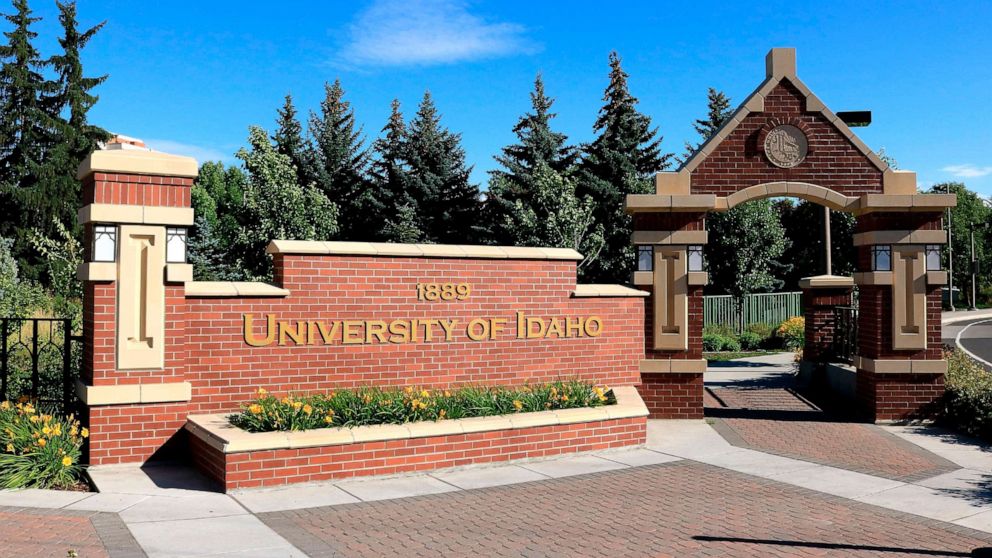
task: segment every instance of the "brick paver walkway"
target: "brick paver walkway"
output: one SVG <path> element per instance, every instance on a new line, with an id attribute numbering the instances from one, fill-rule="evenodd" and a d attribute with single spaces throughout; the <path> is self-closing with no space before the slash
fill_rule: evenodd
<path id="1" fill-rule="evenodd" d="M 955 464 L 884 431 L 874 425 L 836 420 L 790 390 L 774 388 L 747 389 L 735 388 L 709 388 L 711 396 L 706 405 L 715 418 L 714 427 L 733 445 L 905 482 L 917 481 L 958 469 Z"/>
<path id="2" fill-rule="evenodd" d="M 925 556 L 980 556 L 992 543 L 990 535 L 902 513 L 891 511 L 705 465 L 687 461 L 493 488 L 395 500 L 262 514 L 258 517 L 310 556 L 678 556 L 778 557 L 795 556 L 870 557 Z"/>
<path id="3" fill-rule="evenodd" d="M 82 558 L 136 558 L 146 556 L 117 514 L 63 510 L 50 510 L 4 507 L 0 506 L 0 558 L 63 558 L 71 556 Z"/>

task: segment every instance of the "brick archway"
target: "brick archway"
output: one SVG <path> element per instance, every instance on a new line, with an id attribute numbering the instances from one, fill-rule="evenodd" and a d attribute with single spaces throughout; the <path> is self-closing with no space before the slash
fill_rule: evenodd
<path id="1" fill-rule="evenodd" d="M 955 204 L 955 195 L 918 195 L 915 173 L 890 168 L 796 76 L 795 49 L 778 47 L 767 54 L 765 80 L 718 130 L 678 171 L 657 174 L 655 194 L 628 195 L 625 209 L 634 216 L 633 242 L 640 249 L 651 248 L 650 268 L 635 272 L 632 283 L 652 293 L 646 313 L 645 360 L 641 362 L 642 392 L 654 418 L 697 418 L 703 415 L 703 379 L 706 363 L 702 356 L 703 288 L 709 280 L 705 271 L 690 266 L 695 246 L 705 246 L 709 240 L 704 218 L 710 211 L 724 211 L 750 200 L 774 197 L 797 197 L 856 215 L 857 271 L 852 278 L 810 277 L 803 284 L 824 302 L 857 283 L 860 291 L 859 343 L 855 361 L 858 399 L 865 415 L 876 422 L 921 417 L 942 392 L 946 363 L 940 357 L 940 288 L 946 281 L 946 272 L 926 269 L 926 246 L 947 243 L 942 227 L 942 210 Z"/>

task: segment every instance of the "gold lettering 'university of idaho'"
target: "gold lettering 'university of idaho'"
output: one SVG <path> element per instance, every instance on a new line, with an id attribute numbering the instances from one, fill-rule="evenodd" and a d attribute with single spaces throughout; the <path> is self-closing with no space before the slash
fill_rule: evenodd
<path id="1" fill-rule="evenodd" d="M 275 314 L 267 314 L 259 318 L 251 314 L 243 314 L 243 337 L 246 344 L 253 347 L 262 347 L 272 345 L 298 345 L 335 344 L 348 345 L 450 342 L 460 340 L 481 341 L 513 337 L 517 339 L 557 339 L 601 336 L 604 330 L 603 319 L 597 316 L 579 317 L 542 317 L 528 316 L 523 312 L 517 312 L 515 318 L 475 318 L 465 322 L 458 319 L 415 318 L 388 320 L 277 320 Z M 261 328 L 256 325 L 260 322 L 265 325 Z"/>

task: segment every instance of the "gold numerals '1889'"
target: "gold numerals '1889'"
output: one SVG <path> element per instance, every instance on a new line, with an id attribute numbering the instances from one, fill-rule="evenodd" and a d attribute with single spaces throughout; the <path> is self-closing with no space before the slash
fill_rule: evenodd
<path id="1" fill-rule="evenodd" d="M 453 283 L 417 283 L 417 299 L 423 301 L 442 301 L 463 300 L 469 298 L 471 291 L 471 285 L 464 283 L 455 284 Z"/>

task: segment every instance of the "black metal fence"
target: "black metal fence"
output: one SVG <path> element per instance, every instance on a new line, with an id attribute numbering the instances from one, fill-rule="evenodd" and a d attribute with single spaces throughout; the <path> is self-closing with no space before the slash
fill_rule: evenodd
<path id="1" fill-rule="evenodd" d="M 73 334 L 71 319 L 55 318 L 9 318 L 0 318 L 0 400 L 15 400 L 21 397 L 28 397 L 42 407 L 56 411 L 73 412 L 76 406 L 75 381 L 78 376 L 81 360 L 82 338 Z"/>
<path id="2" fill-rule="evenodd" d="M 857 351 L 858 327 L 858 308 L 853 306 L 839 306 L 834 308 L 834 324 L 833 351 L 836 358 L 841 361 L 851 363 L 854 355 Z"/>

